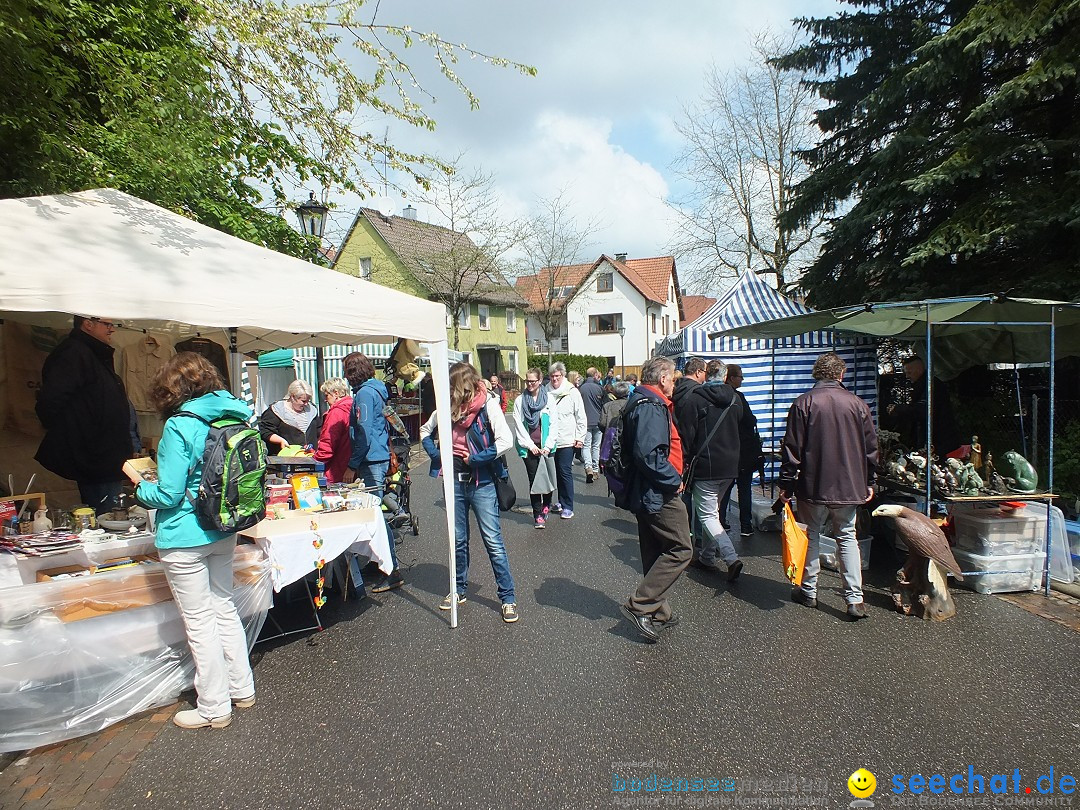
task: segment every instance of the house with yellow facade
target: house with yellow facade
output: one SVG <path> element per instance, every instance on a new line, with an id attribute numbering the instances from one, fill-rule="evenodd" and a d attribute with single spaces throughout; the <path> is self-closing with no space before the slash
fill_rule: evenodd
<path id="1" fill-rule="evenodd" d="M 485 378 L 496 372 L 507 377 L 523 374 L 526 355 L 524 312 L 526 302 L 495 265 L 466 234 L 418 220 L 414 207 L 408 206 L 401 216 L 383 214 L 376 209 L 360 208 L 332 265 L 335 270 L 444 304 L 449 345 L 480 370 Z"/>

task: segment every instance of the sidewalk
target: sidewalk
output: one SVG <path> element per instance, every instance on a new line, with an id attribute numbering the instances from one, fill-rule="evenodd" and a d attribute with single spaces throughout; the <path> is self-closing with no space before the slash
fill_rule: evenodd
<path id="1" fill-rule="evenodd" d="M 22 808 L 26 810 L 59 810 L 63 808 L 84 808 L 91 810 L 109 807 L 108 797 L 143 750 L 148 747 L 177 710 L 175 705 L 152 710 L 111 726 L 100 733 L 35 749 L 0 760 L 0 807 L 11 809 Z"/>

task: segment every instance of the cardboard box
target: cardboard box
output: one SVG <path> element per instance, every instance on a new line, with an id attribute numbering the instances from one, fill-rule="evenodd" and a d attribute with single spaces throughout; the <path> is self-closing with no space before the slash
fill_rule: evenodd
<path id="1" fill-rule="evenodd" d="M 267 519 L 240 533 L 252 538 L 262 538 L 310 531 L 313 520 L 322 528 L 329 528 L 375 522 L 382 519 L 382 511 L 374 508 L 363 509 L 334 512 L 305 512 L 297 510 L 290 511 L 286 517 L 273 520 Z"/>
<path id="2" fill-rule="evenodd" d="M 53 611 L 64 622 L 78 621 L 132 608 L 147 606 L 172 599 L 172 595 L 161 566 L 153 556 L 135 554 L 131 559 L 151 563 L 142 565 L 98 571 L 96 566 L 91 568 L 92 573 L 82 577 L 58 581 L 61 586 Z M 39 571 L 36 576 L 39 582 L 51 581 L 57 574 L 87 569 L 77 566 L 67 566 Z"/>

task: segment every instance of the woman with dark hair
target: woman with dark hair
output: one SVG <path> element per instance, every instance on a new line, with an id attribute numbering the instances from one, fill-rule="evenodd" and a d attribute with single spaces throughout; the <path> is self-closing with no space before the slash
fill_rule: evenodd
<path id="1" fill-rule="evenodd" d="M 439 607 L 450 611 L 454 598 L 460 606 L 466 602 L 469 562 L 469 508 L 473 511 L 494 572 L 504 622 L 513 623 L 519 620 L 514 587 L 502 535 L 494 481 L 506 472 L 501 458 L 514 442 L 497 397 L 493 396 L 475 368 L 467 363 L 457 363 L 450 367 L 450 398 L 454 468 L 443 473 L 453 475 L 455 499 L 455 529 L 456 593 L 448 594 Z M 438 467 L 440 457 L 435 442 L 437 417 L 433 414 L 421 429 L 420 435 L 424 448 L 432 459 L 433 469 Z"/>
<path id="2" fill-rule="evenodd" d="M 224 727 L 231 723 L 233 705 L 244 708 L 255 705 L 254 681 L 248 657 L 248 642 L 233 599 L 233 559 L 236 542 L 235 533 L 203 529 L 195 513 L 193 500 L 202 480 L 202 459 L 210 422 L 225 416 L 251 423 L 253 414 L 249 406 L 226 391 L 217 370 L 202 355 L 184 351 L 169 359 L 152 380 L 148 396 L 157 411 L 166 420 L 157 452 L 158 482 L 147 482 L 127 463 L 123 470 L 136 486 L 136 496 L 146 507 L 158 509 L 155 541 L 170 589 L 179 608 L 195 665 L 196 708 L 177 712 L 172 721 L 181 728 Z"/>
<path id="3" fill-rule="evenodd" d="M 522 456 L 530 484 L 530 495 L 535 529 L 544 529 L 552 504 L 552 496 L 556 483 L 556 475 L 553 455 L 556 446 L 553 425 L 554 418 L 553 401 L 542 384 L 542 372 L 537 368 L 531 368 L 526 372 L 525 389 L 516 401 L 513 411 L 511 424 L 515 431 L 519 452 Z"/>

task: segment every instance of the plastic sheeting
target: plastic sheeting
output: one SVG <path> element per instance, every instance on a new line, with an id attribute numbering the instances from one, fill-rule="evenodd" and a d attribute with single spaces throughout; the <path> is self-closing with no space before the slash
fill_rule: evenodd
<path id="1" fill-rule="evenodd" d="M 69 579 L 60 578 L 0 589 L 0 751 L 24 750 L 93 733 L 140 711 L 174 702 L 182 691 L 193 687 L 194 669 L 182 622 L 159 562 L 148 563 Z M 238 545 L 234 563 L 234 597 L 251 647 L 255 642 L 272 601 L 270 566 L 265 553 L 255 545 Z M 70 563 L 61 556 L 54 564 L 59 567 Z"/>

